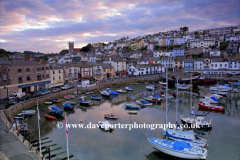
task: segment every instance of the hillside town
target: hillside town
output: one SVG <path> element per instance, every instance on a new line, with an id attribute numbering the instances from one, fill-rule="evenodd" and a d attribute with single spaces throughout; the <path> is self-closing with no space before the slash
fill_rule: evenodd
<path id="1" fill-rule="evenodd" d="M 127 36 L 108 43 L 104 42 L 90 43 L 88 47 L 78 48 L 74 48 L 74 42 L 68 42 L 68 50 L 66 54 L 56 55 L 46 54 L 48 60 L 42 59 L 38 59 L 44 54 L 35 54 L 28 57 L 18 54 L 9 55 L 9 59 L 3 56 L 0 60 L 0 92 L 5 93 L 7 88 L 8 92 L 0 95 L 1 100 L 7 99 L 7 94 L 19 92 L 32 92 L 45 89 L 61 87 L 66 83 L 78 83 L 85 79 L 97 81 L 103 81 L 109 79 L 121 77 L 153 75 L 164 73 L 167 66 L 169 72 L 177 72 L 180 70 L 204 70 L 206 74 L 220 74 L 219 70 L 232 70 L 231 74 L 240 74 L 240 25 L 236 26 L 226 27 L 194 31 L 190 32 L 188 27 L 183 27 L 178 30 L 156 33 L 132 38 Z"/>

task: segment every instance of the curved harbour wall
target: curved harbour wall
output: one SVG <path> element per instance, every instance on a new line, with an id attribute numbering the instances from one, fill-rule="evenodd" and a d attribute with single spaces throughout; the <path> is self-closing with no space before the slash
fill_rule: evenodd
<path id="1" fill-rule="evenodd" d="M 90 87 L 86 87 L 82 88 L 80 87 L 67 90 L 63 90 L 59 92 L 55 93 L 51 93 L 47 95 L 35 98 L 30 99 L 25 101 L 20 102 L 14 105 L 7 109 L 4 109 L 3 111 L 5 115 L 10 122 L 12 122 L 14 115 L 15 115 L 26 108 L 32 105 L 36 105 L 38 101 L 38 103 L 43 103 L 50 100 L 51 99 L 63 97 L 67 95 L 73 94 L 73 93 L 77 91 L 86 92 L 97 90 L 100 90 L 104 88 L 108 88 L 114 85 L 126 84 L 133 83 L 137 82 L 140 83 L 148 81 L 158 81 L 161 79 L 160 75 L 155 75 L 157 76 L 141 77 L 134 77 L 118 80 L 116 79 L 112 81 L 109 81 L 101 83 L 97 83 L 97 85 Z"/>

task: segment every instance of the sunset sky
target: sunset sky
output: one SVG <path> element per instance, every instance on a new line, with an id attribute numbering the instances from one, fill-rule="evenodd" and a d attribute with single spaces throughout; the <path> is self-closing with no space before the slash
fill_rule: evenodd
<path id="1" fill-rule="evenodd" d="M 47 53 L 58 53 L 63 49 L 68 49 L 68 42 L 73 40 L 76 48 L 84 46 L 88 43 L 101 42 L 109 42 L 127 36 L 132 38 L 162 31 L 177 30 L 181 27 L 188 26 L 190 31 L 228 26 L 240 25 L 240 1 L 238 0 L 169 0 L 113 0 L 48 0 L 0 0 L 0 47 L 8 51 L 18 51 L 22 52 L 26 50 L 31 51 Z"/>

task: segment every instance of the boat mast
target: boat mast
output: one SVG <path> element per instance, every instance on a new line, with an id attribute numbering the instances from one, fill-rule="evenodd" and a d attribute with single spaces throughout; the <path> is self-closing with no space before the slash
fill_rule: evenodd
<path id="1" fill-rule="evenodd" d="M 177 93 L 176 106 L 176 124 L 177 122 L 177 116 L 178 104 L 178 76 L 177 78 Z"/>
<path id="2" fill-rule="evenodd" d="M 167 104 L 168 100 L 167 102 L 168 97 L 167 99 L 168 91 L 168 69 L 166 65 L 166 96 L 165 94 L 166 98 L 166 125 L 167 123 L 167 110 L 168 104 L 167 106 L 168 102 Z"/>
<path id="3" fill-rule="evenodd" d="M 192 112 L 192 86 L 193 88 L 192 83 L 192 72 L 191 74 L 191 78 L 190 76 L 191 80 L 191 84 L 190 88 L 191 86 L 190 91 L 190 97 L 191 109 L 191 114 Z"/>

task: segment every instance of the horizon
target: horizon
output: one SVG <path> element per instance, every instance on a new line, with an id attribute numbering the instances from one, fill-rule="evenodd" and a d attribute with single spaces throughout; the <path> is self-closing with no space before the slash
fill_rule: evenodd
<path id="1" fill-rule="evenodd" d="M 22 1 L 4 0 L 0 2 L 1 7 L 0 22 L 0 47 L 7 51 L 16 52 L 21 52 L 28 51 L 44 53 L 58 53 L 64 49 L 68 49 L 68 42 L 73 41 L 76 48 L 81 48 L 89 43 L 105 42 L 110 42 L 125 37 L 136 38 L 134 37 L 174 30 L 178 30 L 182 27 L 188 27 L 191 32 L 193 31 L 216 28 L 235 26 L 239 25 L 240 19 L 240 2 L 236 0 L 228 2 L 221 0 L 188 1 L 184 0 L 180 1 L 174 0 L 169 2 L 152 0 L 147 2 L 142 0 L 138 1 L 134 0 L 130 2 L 126 1 L 116 2 L 106 0 L 98 1 L 91 0 L 89 1 L 84 0 L 80 1 L 75 0 L 65 1 L 61 0 L 57 1 L 53 1 L 41 0 L 43 1 L 30 0 Z"/>

